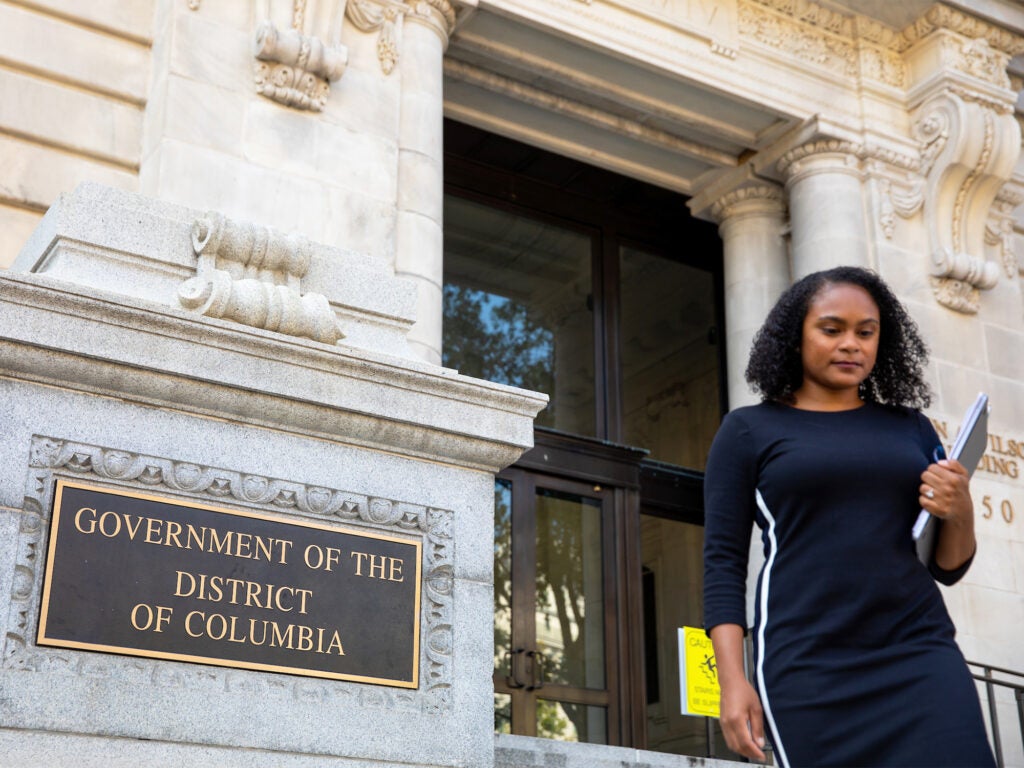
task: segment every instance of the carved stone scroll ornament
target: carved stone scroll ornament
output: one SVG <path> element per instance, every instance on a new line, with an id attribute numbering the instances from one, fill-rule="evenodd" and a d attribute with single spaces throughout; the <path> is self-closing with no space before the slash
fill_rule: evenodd
<path id="1" fill-rule="evenodd" d="M 32 641 L 31 615 L 38 612 L 49 516 L 55 475 L 141 491 L 184 496 L 204 504 L 239 506 L 260 513 L 371 527 L 423 538 L 422 665 L 424 679 L 418 691 L 400 691 L 339 681 L 314 681 L 200 666 L 194 668 L 171 666 L 160 660 L 136 659 L 116 667 L 118 677 L 137 675 L 142 683 L 216 691 L 241 690 L 266 696 L 288 696 L 305 701 L 312 697 L 339 706 L 355 703 L 362 707 L 411 710 L 432 716 L 452 710 L 452 635 L 454 623 L 454 566 L 453 511 L 232 470 L 36 435 L 31 444 L 12 591 L 7 635 L 0 639 L 0 667 L 31 672 L 55 669 L 88 677 L 107 667 L 106 657 L 37 646 Z"/>
<path id="2" fill-rule="evenodd" d="M 338 0 L 333 12 L 335 18 L 327 32 L 329 42 L 324 42 L 321 38 L 305 34 L 306 0 L 297 0 L 292 7 L 292 27 L 283 31 L 279 30 L 269 18 L 269 2 L 264 0 L 264 19 L 257 28 L 254 43 L 254 77 L 257 93 L 287 106 L 314 111 L 322 111 L 330 92 L 330 82 L 338 80 L 344 72 L 348 61 L 347 48 L 340 43 L 341 20 L 344 13 L 344 0 Z"/>
<path id="3" fill-rule="evenodd" d="M 300 294 L 301 280 L 309 268 L 311 243 L 297 235 L 284 235 L 256 225 L 232 222 L 216 212 L 194 221 L 192 232 L 192 247 L 198 258 L 197 275 L 179 286 L 178 299 L 183 307 L 209 317 L 221 318 L 251 326 L 289 335 L 309 338 L 323 343 L 334 344 L 343 337 L 334 313 L 325 297 L 316 293 Z"/>
<path id="4" fill-rule="evenodd" d="M 930 240 L 931 275 L 934 294 L 941 304 L 963 313 L 976 313 L 980 305 L 980 291 L 992 288 L 998 280 L 1000 267 L 986 259 L 986 227 L 990 211 L 998 193 L 1012 173 L 1020 150 L 1021 132 L 1013 115 L 998 111 L 983 101 L 973 101 L 950 89 L 944 89 L 916 110 L 914 129 L 916 137 L 921 143 L 925 181 L 924 212 Z"/>

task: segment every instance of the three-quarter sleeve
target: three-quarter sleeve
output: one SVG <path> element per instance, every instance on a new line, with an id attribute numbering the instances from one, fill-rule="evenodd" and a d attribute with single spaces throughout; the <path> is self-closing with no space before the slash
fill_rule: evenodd
<path id="1" fill-rule="evenodd" d="M 706 467 L 704 493 L 705 507 L 704 558 L 704 625 L 706 630 L 723 623 L 737 624 L 746 630 L 746 579 L 751 530 L 756 514 L 757 467 L 749 432 L 741 417 L 734 412 L 726 416 L 713 442 Z"/>

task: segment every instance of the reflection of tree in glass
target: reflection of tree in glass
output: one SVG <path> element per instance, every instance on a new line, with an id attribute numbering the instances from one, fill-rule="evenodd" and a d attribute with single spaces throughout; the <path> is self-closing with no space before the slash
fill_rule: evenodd
<path id="1" fill-rule="evenodd" d="M 502 296 L 448 282 L 444 287 L 443 360 L 445 366 L 457 369 L 462 374 L 498 383 L 520 387 L 549 394 L 553 394 L 554 348 L 554 334 L 540 323 L 528 306 Z M 554 425 L 553 405 L 537 418 L 537 424 Z"/>
<path id="2" fill-rule="evenodd" d="M 500 675 L 510 674 L 505 654 L 511 649 L 511 509 L 511 485 L 508 481 L 495 480 L 494 548 L 494 654 L 495 672 Z M 503 701 L 499 707 L 499 695 L 495 694 L 495 731 L 501 733 L 511 733 L 511 697 L 502 694 Z"/>
<path id="3" fill-rule="evenodd" d="M 537 704 L 537 730 L 538 736 L 566 741 L 574 741 L 578 740 L 577 734 L 571 730 L 569 721 L 560 715 L 562 706 L 571 706 L 548 700 L 538 699 Z"/>
<path id="4" fill-rule="evenodd" d="M 601 589 L 599 584 L 585 584 L 584 556 L 595 557 L 598 553 L 586 552 L 588 542 L 584 540 L 584 527 L 580 510 L 585 514 L 593 511 L 575 506 L 577 510 L 565 509 L 563 499 L 549 498 L 537 504 L 538 553 L 537 591 L 538 614 L 557 617 L 561 648 L 541 648 L 546 656 L 544 673 L 546 681 L 590 688 L 598 679 L 603 686 L 603 669 L 588 668 L 588 663 L 603 666 L 603 657 L 591 658 L 587 651 L 587 635 L 585 631 L 586 587 Z M 562 704 L 563 711 L 571 720 L 580 740 L 587 741 L 588 729 L 585 706 Z"/>

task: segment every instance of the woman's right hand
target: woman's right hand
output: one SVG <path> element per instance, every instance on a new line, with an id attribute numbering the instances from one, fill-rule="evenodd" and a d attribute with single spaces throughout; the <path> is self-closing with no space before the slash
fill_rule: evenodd
<path id="1" fill-rule="evenodd" d="M 745 679 L 741 678 L 721 685 L 720 714 L 720 722 L 727 745 L 733 751 L 757 762 L 764 763 L 766 758 L 763 748 L 765 744 L 763 720 L 763 713 L 759 698 L 753 686 Z"/>

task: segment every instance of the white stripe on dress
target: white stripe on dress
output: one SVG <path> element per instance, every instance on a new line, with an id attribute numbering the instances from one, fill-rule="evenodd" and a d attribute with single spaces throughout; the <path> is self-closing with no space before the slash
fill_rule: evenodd
<path id="1" fill-rule="evenodd" d="M 759 490 L 755 490 L 758 506 L 768 522 L 768 535 L 770 546 L 770 552 L 763 570 L 758 598 L 760 609 L 760 625 L 758 629 L 758 649 L 756 663 L 756 675 L 764 713 L 776 738 L 775 750 L 782 768 L 789 768 L 789 761 L 782 743 L 780 734 L 772 713 L 764 681 L 763 667 L 765 652 L 764 634 L 768 621 L 768 597 L 772 567 L 777 553 L 776 524 Z"/>

